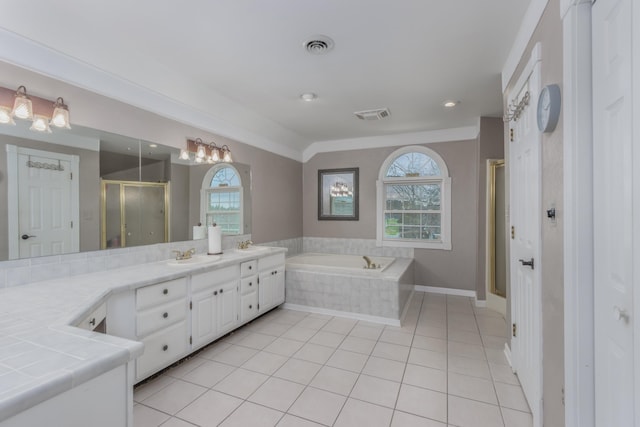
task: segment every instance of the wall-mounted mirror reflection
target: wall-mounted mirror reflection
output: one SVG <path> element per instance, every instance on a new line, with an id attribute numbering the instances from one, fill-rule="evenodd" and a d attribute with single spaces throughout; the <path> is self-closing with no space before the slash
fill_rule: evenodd
<path id="1" fill-rule="evenodd" d="M 169 241 L 182 241 L 192 239 L 193 226 L 213 220 L 226 224 L 225 234 L 251 234 L 251 175 L 249 166 L 237 163 L 228 164 L 237 175 L 236 181 L 212 180 L 223 164 L 195 164 L 179 158 L 179 149 L 79 126 L 49 134 L 30 131 L 26 123 L 18 121 L 15 126 L 0 125 L 0 219 L 0 260 L 15 259 L 139 245 Z M 218 211 L 207 213 L 206 206 Z"/>

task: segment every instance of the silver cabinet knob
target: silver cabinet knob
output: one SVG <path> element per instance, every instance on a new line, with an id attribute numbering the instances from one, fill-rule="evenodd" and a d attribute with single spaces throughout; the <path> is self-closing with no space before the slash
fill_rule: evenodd
<path id="1" fill-rule="evenodd" d="M 617 321 L 624 320 L 626 323 L 629 319 L 629 315 L 627 311 L 617 306 L 613 306 L 613 315 L 615 320 Z"/>

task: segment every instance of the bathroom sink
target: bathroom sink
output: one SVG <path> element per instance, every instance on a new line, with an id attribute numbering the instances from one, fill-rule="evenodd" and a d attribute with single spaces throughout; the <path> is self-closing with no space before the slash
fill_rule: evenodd
<path id="1" fill-rule="evenodd" d="M 167 261 L 167 265 L 184 266 L 190 266 L 195 265 L 215 262 L 221 259 L 221 255 L 196 255 L 191 258 L 187 259 L 181 260 L 172 259 Z"/>

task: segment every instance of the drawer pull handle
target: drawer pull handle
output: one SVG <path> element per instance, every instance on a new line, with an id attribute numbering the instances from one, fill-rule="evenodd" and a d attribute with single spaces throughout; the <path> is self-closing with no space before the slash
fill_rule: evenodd
<path id="1" fill-rule="evenodd" d="M 168 349 L 168 345 L 165 344 L 162 349 L 164 350 L 162 351 L 167 351 Z"/>
<path id="2" fill-rule="evenodd" d="M 218 291 L 214 291 L 213 295 L 217 295 L 218 293 Z"/>
<path id="3" fill-rule="evenodd" d="M 249 286 L 252 286 L 252 282 L 249 282 Z"/>
<path id="4" fill-rule="evenodd" d="M 94 318 L 92 318 L 89 322 L 90 325 L 95 326 L 96 322 L 96 319 Z"/>
<path id="5" fill-rule="evenodd" d="M 168 289 L 165 288 L 163 291 L 163 294 L 166 295 L 168 294 Z"/>
<path id="6" fill-rule="evenodd" d="M 223 293 L 223 289 L 221 289 L 220 291 L 221 295 Z"/>
<path id="7" fill-rule="evenodd" d="M 252 309 L 252 305 L 249 305 L 249 309 Z"/>
<path id="8" fill-rule="evenodd" d="M 168 317 L 168 313 L 166 312 L 163 313 L 163 318 L 167 318 Z"/>

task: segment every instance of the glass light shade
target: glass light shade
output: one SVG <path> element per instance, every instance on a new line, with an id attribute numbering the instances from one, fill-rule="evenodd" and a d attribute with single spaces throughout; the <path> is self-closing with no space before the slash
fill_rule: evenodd
<path id="1" fill-rule="evenodd" d="M 40 132 L 51 133 L 51 128 L 50 130 L 48 118 L 44 116 L 36 115 L 33 120 L 32 127 L 31 125 L 30 130 L 36 131 Z"/>
<path id="2" fill-rule="evenodd" d="M 70 123 L 68 107 L 64 104 L 62 98 L 58 98 L 58 99 L 54 105 L 54 109 L 52 117 L 50 124 L 59 128 L 63 128 L 70 129 Z"/>
<path id="3" fill-rule="evenodd" d="M 15 123 L 12 117 L 11 113 L 11 109 L 8 107 L 0 106 L 0 123 L 3 124 L 8 124 L 15 125 Z"/>
<path id="4" fill-rule="evenodd" d="M 200 145 L 199 145 L 197 149 L 196 157 L 202 159 L 204 159 L 206 156 L 206 151 L 204 146 Z"/>
<path id="5" fill-rule="evenodd" d="M 188 151 L 185 149 L 181 149 L 180 152 L 179 158 L 183 160 L 189 160 L 190 156 Z"/>
<path id="6" fill-rule="evenodd" d="M 203 158 L 196 156 L 195 161 L 197 163 L 203 163 Z"/>
<path id="7" fill-rule="evenodd" d="M 14 104 L 12 112 L 13 116 L 18 118 L 23 119 L 33 120 L 33 113 L 32 102 L 26 94 L 26 88 L 23 92 L 19 89 L 24 89 L 24 87 L 20 87 L 16 93 L 15 98 Z"/>
<path id="8" fill-rule="evenodd" d="M 221 149 L 223 153 L 223 157 L 222 159 L 223 161 L 228 163 L 232 162 L 231 154 L 230 153 L 230 149 L 227 147 L 229 146 L 224 145 Z"/>
<path id="9" fill-rule="evenodd" d="M 220 159 L 219 155 L 219 151 L 218 148 L 213 148 L 212 150 L 212 154 L 211 158 L 213 162 L 218 162 Z"/>

